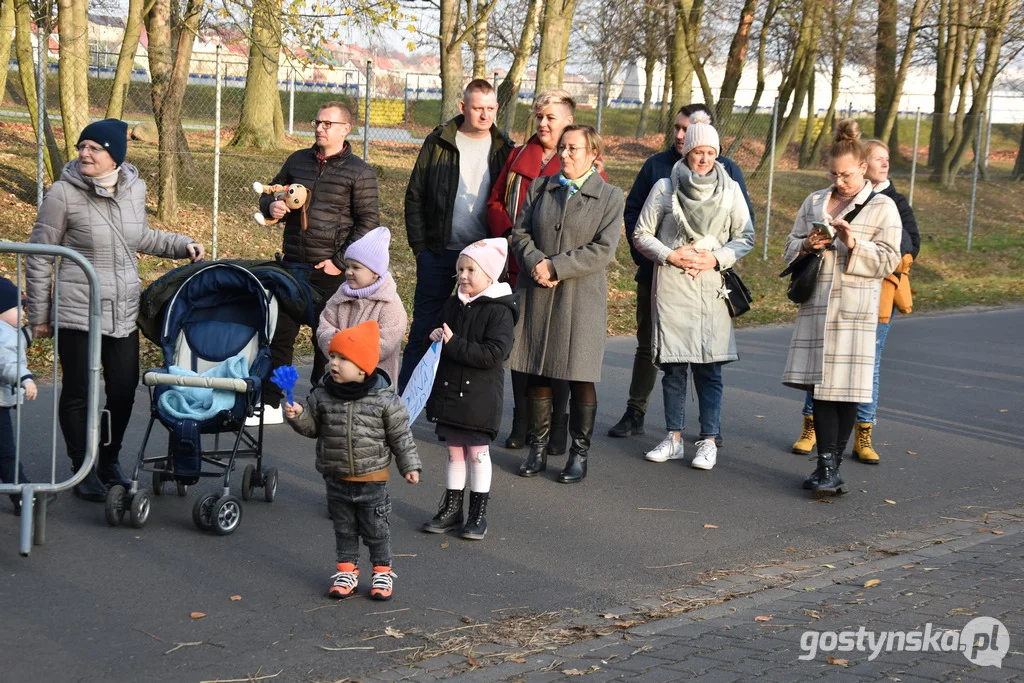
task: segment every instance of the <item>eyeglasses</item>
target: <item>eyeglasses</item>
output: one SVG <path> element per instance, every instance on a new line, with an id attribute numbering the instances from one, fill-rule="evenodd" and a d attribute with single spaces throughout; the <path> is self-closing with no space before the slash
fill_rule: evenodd
<path id="1" fill-rule="evenodd" d="M 332 125 L 352 125 L 348 122 L 346 122 L 323 120 L 319 120 L 313 119 L 310 123 L 313 129 L 315 130 L 319 127 L 323 127 L 324 131 L 330 130 Z"/>
<path id="2" fill-rule="evenodd" d="M 839 181 L 846 182 L 850 180 L 855 176 L 857 172 L 853 171 L 840 174 L 829 172 L 825 176 L 834 182 Z"/>
<path id="3" fill-rule="evenodd" d="M 103 147 L 95 145 L 91 145 L 86 143 L 81 143 L 76 145 L 76 149 L 80 152 L 87 151 L 91 154 L 95 154 L 108 151 Z"/>
<path id="4" fill-rule="evenodd" d="M 569 156 L 575 156 L 581 152 L 586 150 L 586 148 L 581 146 L 565 145 L 558 145 L 557 150 L 558 154 L 562 154 L 564 152 L 568 152 Z"/>

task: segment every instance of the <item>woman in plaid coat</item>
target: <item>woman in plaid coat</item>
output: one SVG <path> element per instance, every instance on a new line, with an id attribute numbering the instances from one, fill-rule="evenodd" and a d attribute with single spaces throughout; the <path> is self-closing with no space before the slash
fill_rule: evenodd
<path id="1" fill-rule="evenodd" d="M 853 120 L 843 120 L 838 125 L 830 155 L 829 174 L 832 186 L 809 195 L 798 212 L 783 255 L 788 264 L 804 253 L 825 249 L 823 263 L 812 296 L 800 306 L 782 383 L 788 386 L 813 392 L 818 457 L 815 472 L 803 482 L 805 488 L 813 490 L 816 497 L 841 494 L 848 490 L 838 473 L 842 455 L 853 428 L 858 404 L 872 399 L 876 327 L 881 281 L 900 262 L 901 219 L 892 199 L 874 192 L 866 178 L 866 149 L 860 138 L 859 128 Z M 834 230 L 834 237 L 811 223 L 824 222 Z"/>

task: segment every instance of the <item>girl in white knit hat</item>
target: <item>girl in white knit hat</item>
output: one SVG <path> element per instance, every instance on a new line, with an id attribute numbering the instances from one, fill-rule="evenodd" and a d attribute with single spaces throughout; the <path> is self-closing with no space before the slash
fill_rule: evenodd
<path id="1" fill-rule="evenodd" d="M 682 157 L 674 166 L 670 178 L 657 182 L 642 209 L 633 238 L 635 248 L 656 263 L 652 291 L 653 359 L 665 373 L 662 384 L 668 434 L 663 441 L 645 455 L 650 462 L 684 459 L 684 415 L 688 369 L 692 373 L 698 397 L 700 432 L 692 467 L 710 471 L 718 460 L 715 437 L 719 435 L 723 391 L 722 365 L 738 359 L 731 318 L 726 303 L 726 290 L 721 271 L 730 268 L 753 248 L 754 235 L 752 220 L 741 190 L 716 160 L 720 149 L 719 135 L 704 112 L 695 112 L 687 129 Z"/>

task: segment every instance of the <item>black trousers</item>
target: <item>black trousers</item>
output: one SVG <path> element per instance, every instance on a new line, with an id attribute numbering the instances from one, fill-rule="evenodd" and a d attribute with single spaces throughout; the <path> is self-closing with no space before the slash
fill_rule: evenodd
<path id="1" fill-rule="evenodd" d="M 139 379 L 139 339 L 137 330 L 125 338 L 101 336 L 101 365 L 106 397 L 105 408 L 110 413 L 109 428 L 106 420 L 101 418 L 100 462 L 115 462 L 120 452 L 124 435 L 130 420 Z M 62 383 L 58 409 L 59 419 L 69 458 L 76 464 L 83 461 L 86 453 L 86 430 L 88 383 L 88 333 L 76 330 L 60 330 L 57 347 L 62 373 Z"/>
<path id="2" fill-rule="evenodd" d="M 293 364 L 295 340 L 302 326 L 306 321 L 296 320 L 279 308 L 277 324 L 270 348 L 274 368 Z M 345 282 L 344 274 L 335 276 L 328 275 L 322 270 L 313 270 L 309 278 L 311 284 L 323 291 L 323 297 L 315 310 L 316 325 L 318 325 L 320 317 L 328 301 Z M 327 369 L 328 358 L 315 341 L 315 327 L 313 333 L 314 361 L 310 381 L 315 386 L 320 383 Z M 274 407 L 279 406 L 284 394 L 276 384 L 269 380 L 264 383 L 263 396 L 264 403 Z"/>
<path id="3" fill-rule="evenodd" d="M 817 451 L 819 455 L 829 453 L 842 454 L 850 438 L 856 419 L 859 403 L 827 401 L 814 399 L 814 425 L 817 442 Z"/>

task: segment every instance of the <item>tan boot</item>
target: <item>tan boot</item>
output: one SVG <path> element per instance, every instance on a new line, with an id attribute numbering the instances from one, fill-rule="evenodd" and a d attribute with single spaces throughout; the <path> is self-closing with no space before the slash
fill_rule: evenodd
<path id="1" fill-rule="evenodd" d="M 880 461 L 879 454 L 872 448 L 871 436 L 873 424 L 864 422 L 862 423 L 857 423 L 855 427 L 855 436 L 853 452 L 854 456 L 863 463 L 877 465 Z"/>
<path id="2" fill-rule="evenodd" d="M 816 437 L 814 425 L 814 417 L 806 414 L 803 418 L 803 428 L 800 438 L 792 445 L 792 452 L 797 454 L 804 455 L 811 453 L 816 444 Z"/>

